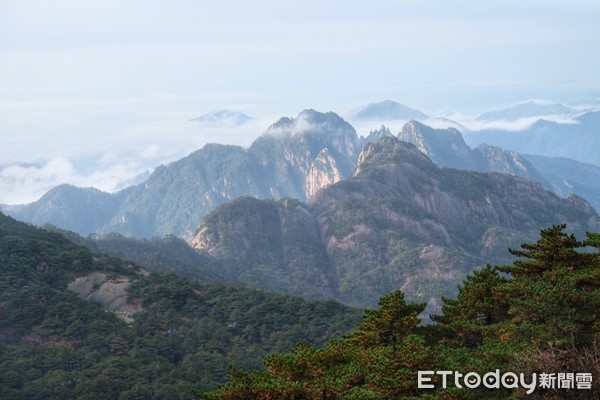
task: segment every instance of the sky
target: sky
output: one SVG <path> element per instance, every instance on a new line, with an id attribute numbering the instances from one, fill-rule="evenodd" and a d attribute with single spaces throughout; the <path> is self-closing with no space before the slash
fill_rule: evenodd
<path id="1" fill-rule="evenodd" d="M 138 181 L 158 165 L 178 159 L 209 142 L 248 145 L 281 116 L 294 116 L 307 107 L 344 114 L 364 104 L 390 99 L 431 114 L 447 115 L 454 112 L 472 115 L 532 98 L 571 103 L 590 98 L 600 99 L 600 23 L 600 3 L 596 0 L 458 1 L 438 0 L 342 1 L 288 0 L 222 1 L 174 0 L 86 0 L 1 0 L 0 5 L 0 203 L 14 204 L 32 201 L 57 184 L 68 183 L 114 191 Z M 203 126 L 189 120 L 220 108 L 243 112 L 255 119 L 241 128 L 220 129 Z"/>

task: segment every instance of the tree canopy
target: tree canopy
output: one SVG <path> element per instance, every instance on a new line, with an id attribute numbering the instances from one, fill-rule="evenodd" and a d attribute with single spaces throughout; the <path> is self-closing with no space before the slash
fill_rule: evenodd
<path id="1" fill-rule="evenodd" d="M 498 370 L 519 373 L 590 373 L 597 380 L 600 375 L 600 319 L 600 236 L 590 232 L 584 242 L 565 232 L 564 224 L 541 230 L 540 239 L 535 243 L 523 244 L 519 250 L 510 250 L 518 259 L 511 265 L 493 267 L 489 265 L 469 275 L 460 287 L 456 298 L 444 298 L 442 314 L 432 316 L 433 325 L 420 326 L 418 317 L 424 305 L 406 303 L 400 290 L 381 298 L 378 309 L 366 311 L 362 324 L 354 331 L 320 349 L 302 343 L 290 354 L 273 354 L 265 360 L 266 371 L 254 372 L 231 371 L 230 381 L 217 391 L 200 394 L 202 398 L 216 400 L 251 399 L 488 399 L 522 398 L 526 395 L 523 388 L 474 388 L 442 387 L 440 375 L 432 376 L 433 388 L 418 388 L 417 371 L 444 371 L 475 372 L 481 375 Z M 600 385 L 595 380 L 588 390 L 574 388 L 536 389 L 532 398 L 552 398 L 556 395 L 596 400 L 600 394 Z"/>

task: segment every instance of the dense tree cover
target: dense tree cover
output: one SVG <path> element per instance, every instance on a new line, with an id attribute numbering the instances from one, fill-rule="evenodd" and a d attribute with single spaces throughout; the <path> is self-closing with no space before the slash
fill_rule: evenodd
<path id="1" fill-rule="evenodd" d="M 565 225 L 543 229 L 537 243 L 522 245 L 522 249 L 509 251 L 520 258 L 511 265 L 496 267 L 487 266 L 469 276 L 460 287 L 456 298 L 444 298 L 443 314 L 432 316 L 436 324 L 420 327 L 418 316 L 424 305 L 408 304 L 399 290 L 381 298 L 378 309 L 367 311 L 363 323 L 354 331 L 320 349 L 301 342 L 291 354 L 273 354 L 265 360 L 266 371 L 247 372 L 232 368 L 230 381 L 217 391 L 197 394 L 202 398 L 215 400 L 258 399 L 447 399 L 565 398 L 600 399 L 600 275 L 600 234 L 588 234 L 586 240 L 580 241 L 565 232 Z M 529 382 L 533 373 L 592 373 L 593 379 L 590 389 L 566 388 L 537 388 L 529 395 L 524 388 L 457 388 L 452 381 L 443 389 L 441 375 L 431 375 L 433 388 L 418 388 L 418 371 L 457 371 L 461 373 L 475 372 L 481 376 L 495 371 L 525 373 Z"/>
<path id="2" fill-rule="evenodd" d="M 406 305 L 402 292 L 395 292 L 382 298 L 379 309 L 367 312 L 364 321 L 358 329 L 344 338 L 333 341 L 322 350 L 301 341 L 291 355 L 273 354 L 265 361 L 266 371 L 254 372 L 243 372 L 236 369 L 231 370 L 231 381 L 217 392 L 202 395 L 209 399 L 268 399 L 272 398 L 309 399 L 321 399 L 350 398 L 354 399 L 395 398 L 399 396 L 416 394 L 412 384 L 416 379 L 416 369 L 420 367 L 427 368 L 435 363 L 435 357 L 420 336 L 416 335 L 418 321 L 417 314 L 424 309 L 424 305 Z"/>
<path id="3" fill-rule="evenodd" d="M 201 284 L 182 280 L 169 273 L 144 275 L 136 266 L 112 257 L 95 254 L 53 233 L 36 229 L 0 215 L 0 399 L 183 399 L 201 396 L 208 399 L 413 399 L 598 398 L 600 369 L 600 255 L 600 234 L 589 234 L 582 242 L 558 225 L 542 231 L 539 240 L 510 252 L 520 258 L 511 265 L 483 268 L 467 277 L 455 298 L 445 298 L 441 315 L 431 316 L 435 324 L 424 326 L 419 323 L 425 305 L 407 303 L 402 291 L 393 292 L 380 299 L 379 308 L 365 312 L 363 322 L 351 333 L 359 318 L 358 312 L 333 302 L 310 302 L 243 288 Z M 417 388 L 418 370 L 488 373 L 496 370 L 529 373 L 590 372 L 594 378 L 592 389 L 536 390 L 533 395 L 526 395 L 523 389 L 490 389 L 442 388 L 440 375 L 431 376 L 434 388 Z M 144 307 L 131 324 L 64 289 L 69 281 L 93 271 L 131 279 L 130 300 Z M 214 391 L 209 392 L 228 379 L 227 367 L 230 381 Z"/>
<path id="4" fill-rule="evenodd" d="M 107 254 L 142 265 L 144 269 L 150 272 L 172 272 L 180 277 L 204 283 L 234 283 L 223 272 L 223 265 L 214 258 L 193 249 L 183 240 L 171 234 L 161 238 L 155 237 L 148 239 L 138 239 L 124 236 L 118 233 L 113 233 L 102 235 L 94 234 L 84 237 L 70 231 L 64 230 L 49 224 L 45 224 L 44 229 L 59 233 L 74 242 L 87 248 L 94 253 Z"/>
<path id="5" fill-rule="evenodd" d="M 182 280 L 170 273 L 144 274 L 134 265 L 112 257 L 95 254 L 60 235 L 23 224 L 0 214 L 0 399 L 193 399 L 193 390 L 209 390 L 226 381 L 228 365 L 251 370 L 261 368 L 261 360 L 272 352 L 288 352 L 303 338 L 319 347 L 357 326 L 362 312 L 333 302 L 313 302 L 244 288 L 200 284 Z M 97 270 L 110 276 L 130 278 L 129 299 L 143 308 L 130 323 L 67 290 L 67 282 Z"/>

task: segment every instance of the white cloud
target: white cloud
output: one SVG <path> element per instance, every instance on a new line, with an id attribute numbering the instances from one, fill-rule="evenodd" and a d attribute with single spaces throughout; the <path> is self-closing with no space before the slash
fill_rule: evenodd
<path id="1" fill-rule="evenodd" d="M 0 170 L 0 203 L 20 203 L 36 199 L 52 187 L 69 181 L 76 177 L 75 169 L 70 161 L 62 157 L 58 157 L 49 161 L 42 165 L 9 165 Z"/>
<path id="2" fill-rule="evenodd" d="M 34 165 L 23 165 L 15 164 L 6 166 L 0 170 L 0 203 L 7 204 L 21 204 L 35 201 L 53 187 L 66 183 L 82 187 L 94 187 L 103 191 L 112 192 L 138 182 L 140 178 L 146 175 L 152 168 L 142 156 L 138 158 L 132 155 L 115 158 L 113 154 L 105 154 L 93 166 L 85 165 L 75 166 L 73 162 L 63 157 L 59 157 Z"/>
<path id="3" fill-rule="evenodd" d="M 154 120 L 151 119 L 124 126 L 111 136 L 97 132 L 73 138 L 69 146 L 61 145 L 52 150 L 63 154 L 44 160 L 42 151 L 37 156 L 38 161 L 34 164 L 22 162 L 7 161 L 5 152 L 5 159 L 0 166 L 0 204 L 19 204 L 35 201 L 50 189 L 60 184 L 67 183 L 82 187 L 93 187 L 110 193 L 139 182 L 149 174 L 156 166 L 169 163 L 185 156 L 209 143 L 233 144 L 248 146 L 273 122 L 273 118 L 254 119 L 240 127 L 218 128 L 204 128 L 189 120 L 196 115 L 183 114 Z M 36 145 L 33 137 L 30 146 Z M 51 141 L 44 146 L 52 146 Z M 26 141 L 19 146 L 25 147 Z"/>
<path id="4" fill-rule="evenodd" d="M 61 157 L 51 160 L 42 166 L 30 166 L 14 165 L 4 168 L 0 174 L 4 180 L 11 182 L 18 182 L 22 181 L 29 182 L 37 182 L 57 179 L 60 177 L 69 176 L 74 173 L 74 167 L 67 159 Z"/>
<path id="5" fill-rule="evenodd" d="M 469 130 L 473 131 L 488 130 L 496 129 L 510 131 L 520 131 L 528 128 L 541 119 L 562 124 L 575 124 L 579 122 L 568 116 L 552 115 L 530 117 L 526 118 L 522 118 L 512 121 L 503 120 L 491 121 L 486 121 L 478 120 L 470 116 L 465 116 L 464 114 L 456 113 L 447 118 L 457 122 Z"/>

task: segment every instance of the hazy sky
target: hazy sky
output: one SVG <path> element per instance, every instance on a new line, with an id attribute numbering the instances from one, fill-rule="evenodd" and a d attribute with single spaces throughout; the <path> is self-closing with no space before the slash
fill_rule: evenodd
<path id="1" fill-rule="evenodd" d="M 1 0 L 0 5 L 0 203 L 30 202 L 56 183 L 67 182 L 113 190 L 160 163 L 180 157 L 210 141 L 248 144 L 280 115 L 294 116 L 306 108 L 343 113 L 370 102 L 392 99 L 429 113 L 445 110 L 480 112 L 533 97 L 568 103 L 600 95 L 600 1 L 507 0 L 494 1 L 299 1 L 101 0 Z M 243 129 L 226 131 L 201 128 L 188 119 L 223 108 L 244 112 L 257 120 Z"/>

